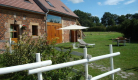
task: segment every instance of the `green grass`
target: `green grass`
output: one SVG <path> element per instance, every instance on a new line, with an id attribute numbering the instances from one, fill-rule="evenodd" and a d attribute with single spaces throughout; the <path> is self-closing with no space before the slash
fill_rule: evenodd
<path id="1" fill-rule="evenodd" d="M 115 80 L 138 80 L 138 43 L 130 41 L 132 42 L 130 43 L 126 43 L 126 47 L 125 45 L 124 47 L 122 43 L 121 45 L 123 46 L 120 46 L 118 47 L 116 42 L 114 42 L 112 43 L 112 38 L 116 38 L 120 36 L 124 36 L 120 33 L 114 32 L 84 32 L 86 36 L 84 40 L 85 42 L 90 43 L 94 43 L 96 44 L 95 47 L 89 47 L 87 48 L 88 54 L 92 55 L 92 57 L 94 57 L 102 55 L 109 54 L 109 44 L 114 44 L 113 45 L 113 52 L 118 52 L 122 53 L 118 56 L 115 56 L 114 59 L 114 65 L 115 69 L 118 68 L 122 68 L 120 69 L 128 73 L 128 72 L 132 72 L 136 75 L 128 77 L 127 79 L 123 79 L 119 76 L 115 74 Z M 91 62 L 94 63 L 95 63 L 99 65 L 104 65 L 106 67 L 110 67 L 110 60 L 108 57 L 107 59 L 103 59 L 98 61 Z M 89 68 L 89 74 L 93 76 L 93 77 L 101 74 L 105 72 L 103 71 L 98 70 L 100 69 L 94 69 L 90 67 Z M 71 42 L 67 43 L 64 43 L 55 45 L 59 47 L 60 46 L 70 47 L 72 43 Z M 82 65 L 77 65 L 73 67 L 79 70 L 84 70 L 84 66 L 81 64 Z M 75 51 L 83 53 L 83 48 L 78 48 L 80 49 L 73 49 L 73 51 Z M 111 76 L 107 76 L 105 77 L 99 80 L 111 80 Z M 73 57 L 78 58 L 80 57 L 73 55 Z M 0 53 L 0 59 L 2 59 L 2 55 Z M 82 77 L 81 80 L 84 80 L 84 77 Z M 2 67 L 1 62 L 0 63 L 0 67 Z"/>
<path id="2" fill-rule="evenodd" d="M 115 56 L 114 59 L 114 65 L 115 69 L 117 68 L 121 68 L 121 70 L 122 70 L 128 73 L 128 72 L 132 72 L 136 74 L 133 76 L 128 77 L 127 79 L 123 79 L 119 76 L 115 74 L 115 80 L 138 80 L 138 43 L 130 41 L 132 42 L 130 43 L 126 43 L 126 47 L 125 45 L 124 47 L 122 43 L 119 43 L 122 45 L 118 47 L 116 42 L 113 42 L 113 44 L 111 38 L 116 38 L 124 35 L 120 34 L 122 33 L 112 32 L 84 32 L 86 36 L 84 40 L 85 42 L 90 43 L 94 43 L 96 44 L 94 48 L 93 47 L 89 47 L 87 48 L 88 54 L 92 55 L 92 57 L 108 54 L 109 54 L 109 44 L 112 44 L 113 46 L 113 52 L 118 52 L 122 53 L 118 56 Z M 93 62 L 99 65 L 104 65 L 106 67 L 110 67 L 110 60 L 108 57 L 107 59 L 103 59 L 98 61 Z M 104 73 L 104 72 L 97 69 L 92 69 L 90 66 L 89 69 L 89 74 L 93 76 L 94 76 Z M 59 44 L 56 46 L 71 46 L 71 43 L 64 43 L 63 44 Z M 78 48 L 80 49 L 73 49 L 73 51 L 77 51 L 83 53 L 83 48 Z M 109 76 L 106 77 L 101 79 L 102 80 L 109 80 L 112 78 Z M 81 65 L 77 66 L 74 67 L 78 68 L 82 66 L 83 67 L 82 65 Z"/>

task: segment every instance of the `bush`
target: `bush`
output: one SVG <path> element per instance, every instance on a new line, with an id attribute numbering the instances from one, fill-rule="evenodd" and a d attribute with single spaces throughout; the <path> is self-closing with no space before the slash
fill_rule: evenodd
<path id="1" fill-rule="evenodd" d="M 52 42 L 48 44 L 48 42 L 45 37 L 41 38 L 40 36 L 37 40 L 32 39 L 32 37 L 29 37 L 25 34 L 23 34 L 21 39 L 15 44 L 11 47 L 13 47 L 13 49 L 12 53 L 9 53 L 9 47 L 7 47 L 7 49 L 5 53 L 3 53 L 3 57 L 2 64 L 3 62 L 3 67 L 7 67 L 12 66 L 25 64 L 30 63 L 36 62 L 35 53 L 41 53 L 41 59 L 42 61 L 47 60 L 52 60 L 52 64 L 57 64 L 66 62 L 70 61 L 71 57 L 74 61 L 74 58 L 72 58 L 71 54 L 68 54 L 71 52 L 71 48 L 67 51 L 66 52 L 60 51 L 55 50 L 54 48 L 56 41 L 56 39 L 53 39 L 53 41 L 50 41 Z M 59 70 L 54 70 L 42 73 L 46 76 L 43 77 L 47 80 L 51 80 L 64 79 L 69 77 L 67 76 L 71 73 L 72 67 L 65 67 L 67 68 L 57 69 Z M 37 76 L 36 74 L 32 75 L 28 75 L 26 70 L 24 71 L 22 71 L 13 73 L 5 74 L 0 76 L 0 79 L 4 79 L 17 80 L 37 80 Z M 73 75 L 70 76 L 72 77 L 79 77 L 75 75 L 77 74 Z"/>
<path id="2" fill-rule="evenodd" d="M 125 20 L 123 23 L 122 21 L 121 28 L 121 33 L 123 33 L 125 37 L 129 38 L 130 36 L 131 38 L 132 39 L 136 41 L 138 41 L 138 36 L 137 38 L 138 32 L 138 20 L 136 19 L 134 19 L 130 20 L 129 19 Z"/>
<path id="3" fill-rule="evenodd" d="M 88 31 L 105 31 L 106 29 L 106 27 L 102 26 L 95 26 L 97 27 L 92 27 L 88 28 Z"/>
<path id="4" fill-rule="evenodd" d="M 121 30 L 121 26 L 119 25 L 113 25 L 115 26 L 110 26 L 106 27 L 106 31 L 113 31 L 120 32 Z"/>

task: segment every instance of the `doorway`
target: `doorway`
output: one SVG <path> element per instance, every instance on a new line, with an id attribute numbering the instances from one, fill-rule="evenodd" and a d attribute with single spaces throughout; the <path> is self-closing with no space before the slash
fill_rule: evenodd
<path id="1" fill-rule="evenodd" d="M 78 37 L 77 36 L 77 30 L 73 31 L 75 30 L 71 30 L 71 42 L 77 42 Z"/>

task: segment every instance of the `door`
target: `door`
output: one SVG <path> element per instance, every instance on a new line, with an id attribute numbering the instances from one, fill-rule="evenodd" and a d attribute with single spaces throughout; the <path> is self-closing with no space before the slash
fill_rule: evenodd
<path id="1" fill-rule="evenodd" d="M 62 30 L 59 30 L 57 29 L 62 28 L 62 25 L 58 23 L 54 23 L 48 22 L 47 25 L 47 40 L 52 41 L 52 40 L 57 38 L 57 43 L 62 43 Z"/>
<path id="2" fill-rule="evenodd" d="M 78 40 L 77 35 L 77 30 L 73 31 L 75 30 L 71 30 L 71 42 L 77 42 L 77 38 Z"/>
<path id="3" fill-rule="evenodd" d="M 11 40 L 15 42 L 16 44 L 18 42 L 19 36 L 19 25 L 13 24 L 11 24 L 10 27 L 10 34 Z"/>

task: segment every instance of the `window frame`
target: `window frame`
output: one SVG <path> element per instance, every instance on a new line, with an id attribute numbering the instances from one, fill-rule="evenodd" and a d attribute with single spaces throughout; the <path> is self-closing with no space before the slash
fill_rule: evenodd
<path id="1" fill-rule="evenodd" d="M 64 6 L 60 6 L 67 12 L 69 12 Z"/>
<path id="2" fill-rule="evenodd" d="M 49 1 L 45 0 L 51 7 L 54 7 L 53 4 L 52 5 Z"/>
<path id="3" fill-rule="evenodd" d="M 60 16 L 49 14 L 47 16 L 47 22 L 51 22 L 50 20 L 52 20 L 52 24 L 53 23 L 57 23 L 61 24 L 62 22 L 62 17 Z M 51 18 L 49 18 L 49 16 L 54 17 L 53 19 Z M 55 21 L 54 19 L 55 17 L 57 22 L 53 22 Z"/>
<path id="4" fill-rule="evenodd" d="M 30 0 L 23 0 L 26 2 L 31 3 Z"/>

